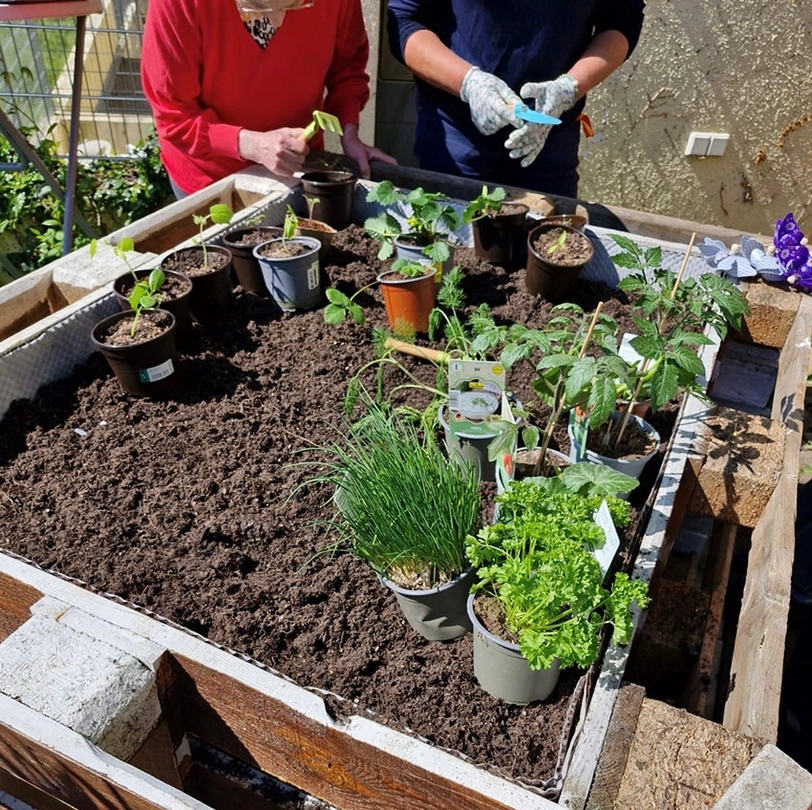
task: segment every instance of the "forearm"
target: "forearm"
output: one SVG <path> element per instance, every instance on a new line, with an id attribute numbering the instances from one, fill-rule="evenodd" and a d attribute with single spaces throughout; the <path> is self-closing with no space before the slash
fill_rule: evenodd
<path id="1" fill-rule="evenodd" d="M 567 73 L 578 82 L 578 98 L 583 97 L 590 90 L 599 84 L 618 68 L 622 65 L 627 56 L 629 49 L 629 42 L 621 32 L 614 30 L 610 30 L 599 33 L 595 36 L 581 57 Z"/>
<path id="2" fill-rule="evenodd" d="M 431 31 L 425 29 L 414 32 L 406 42 L 404 49 L 404 59 L 407 66 L 419 77 L 430 84 L 458 97 L 463 79 L 472 65 L 465 60 L 457 56 Z"/>

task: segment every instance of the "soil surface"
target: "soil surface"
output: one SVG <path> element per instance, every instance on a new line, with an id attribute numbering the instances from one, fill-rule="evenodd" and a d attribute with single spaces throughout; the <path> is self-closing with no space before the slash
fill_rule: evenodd
<path id="1" fill-rule="evenodd" d="M 175 273 L 164 271 L 165 279 L 158 292 L 158 296 L 163 300 L 175 300 L 191 292 L 192 284 L 189 278 Z M 123 281 L 117 281 L 114 286 L 117 292 L 128 299 L 135 286 L 135 281 L 129 273 Z M 139 279 L 147 278 L 151 271 L 137 271 Z"/>
<path id="2" fill-rule="evenodd" d="M 228 264 L 230 260 L 229 254 L 210 247 L 206 250 L 204 261 L 204 253 L 201 247 L 191 247 L 178 250 L 161 261 L 161 269 L 178 272 L 190 277 L 196 277 L 210 274 L 215 272 Z"/>
<path id="3" fill-rule="evenodd" d="M 133 317 L 122 318 L 98 333 L 97 338 L 108 346 L 133 346 L 145 343 L 167 332 L 172 327 L 172 320 L 168 313 L 164 312 L 146 310 L 141 312 L 134 334 L 132 334 Z"/>
<path id="4" fill-rule="evenodd" d="M 261 256 L 269 258 L 290 258 L 314 252 L 314 248 L 309 245 L 302 242 L 289 240 L 282 242 L 271 242 L 258 251 Z"/>
<path id="5" fill-rule="evenodd" d="M 229 242 L 241 246 L 252 246 L 263 243 L 272 239 L 281 237 L 284 229 L 271 226 L 263 226 L 244 230 L 236 230 L 231 234 L 228 235 Z"/>
<path id="6" fill-rule="evenodd" d="M 377 720 L 414 733 L 508 776 L 536 785 L 552 777 L 570 696 L 581 672 L 568 669 L 548 701 L 522 708 L 505 704 L 481 691 L 473 676 L 471 635 L 451 643 L 428 643 L 409 628 L 393 597 L 366 566 L 348 555 L 329 553 L 337 538 L 329 529 L 331 491 L 322 486 L 299 487 L 315 470 L 301 463 L 320 460 L 319 448 L 344 429 L 343 402 L 349 376 L 374 356 L 369 327 L 387 327 L 379 289 L 373 286 L 355 298 L 366 310 L 366 324 L 325 325 L 322 310 L 282 314 L 269 299 L 237 290 L 232 319 L 207 331 L 196 325 L 192 350 L 181 359 L 187 388 L 168 402 L 133 399 L 123 393 L 99 354 L 64 380 L 44 388 L 33 401 L 15 401 L 0 428 L 0 547 L 145 607 L 223 645 L 253 657 L 304 685 L 336 693 L 329 710 L 339 714 L 373 711 Z M 541 326 L 549 319 L 550 305 L 524 291 L 524 270 L 511 273 L 477 259 L 472 249 L 457 249 L 456 260 L 466 272 L 467 311 L 487 302 L 497 319 Z M 378 245 L 353 226 L 337 235 L 325 266 L 325 286 L 336 286 L 348 295 L 373 282 L 386 265 L 376 259 Z M 622 332 L 632 329 L 622 296 L 601 285 L 578 281 L 568 298 L 589 310 L 605 300 L 604 312 L 619 318 Z M 530 370 L 514 368 L 509 384 L 527 407 L 539 406 L 529 386 Z M 435 384 L 434 366 L 404 355 L 403 365 L 425 383 Z M 420 391 L 404 390 L 401 397 L 420 408 L 429 403 Z M 666 445 L 673 413 L 654 421 Z M 391 368 L 386 375 L 387 387 L 406 381 Z M 556 433 L 560 450 L 568 450 L 564 424 Z"/>
<path id="7" fill-rule="evenodd" d="M 560 227 L 553 227 L 538 234 L 533 243 L 533 247 L 536 252 L 545 262 L 564 267 L 573 267 L 583 265 L 592 257 L 592 247 L 588 237 L 566 230 Z"/>

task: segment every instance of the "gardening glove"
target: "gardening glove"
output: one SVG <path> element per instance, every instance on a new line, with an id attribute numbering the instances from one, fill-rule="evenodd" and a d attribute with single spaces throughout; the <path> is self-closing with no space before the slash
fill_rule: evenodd
<path id="1" fill-rule="evenodd" d="M 534 99 L 536 111 L 559 118 L 562 113 L 572 108 L 577 100 L 578 92 L 578 82 L 566 73 L 554 80 L 540 83 L 526 83 L 519 92 L 524 99 Z M 544 146 L 553 125 L 527 123 L 512 132 L 504 144 L 509 151 L 510 158 L 521 159 L 521 167 L 527 167 L 536 159 Z"/>
<path id="2" fill-rule="evenodd" d="M 483 135 L 491 135 L 510 125 L 518 127 L 521 123 L 513 112 L 515 104 L 522 103 L 518 95 L 501 79 L 476 67 L 472 67 L 466 74 L 461 85 L 460 94 L 461 100 L 469 105 L 473 123 Z"/>

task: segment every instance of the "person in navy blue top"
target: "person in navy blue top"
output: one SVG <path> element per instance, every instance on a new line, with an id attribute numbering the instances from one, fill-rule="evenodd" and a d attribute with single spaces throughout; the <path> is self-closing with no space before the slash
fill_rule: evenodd
<path id="1" fill-rule="evenodd" d="M 393 54 L 415 73 L 418 92 L 418 117 L 415 149 L 421 168 L 576 198 L 580 121 L 585 94 L 619 67 L 633 51 L 642 29 L 645 0 L 570 0 L 566 4 L 532 0 L 388 0 L 389 39 Z M 558 126 L 526 123 L 515 116 L 514 107 L 518 102 L 563 120 Z"/>

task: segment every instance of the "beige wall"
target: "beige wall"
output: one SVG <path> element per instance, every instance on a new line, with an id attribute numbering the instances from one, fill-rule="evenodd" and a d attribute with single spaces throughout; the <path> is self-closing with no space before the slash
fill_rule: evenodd
<path id="1" fill-rule="evenodd" d="M 582 144 L 580 196 L 593 201 L 731 227 L 748 232 L 771 233 L 776 219 L 793 210 L 800 222 L 812 221 L 812 121 L 797 127 L 782 139 L 782 131 L 812 114 L 812 4 L 799 0 L 771 3 L 752 0 L 649 0 L 641 43 L 624 68 L 591 93 L 586 107 L 597 135 Z M 730 133 L 730 140 L 724 157 L 684 157 L 683 152 L 691 131 Z"/>

